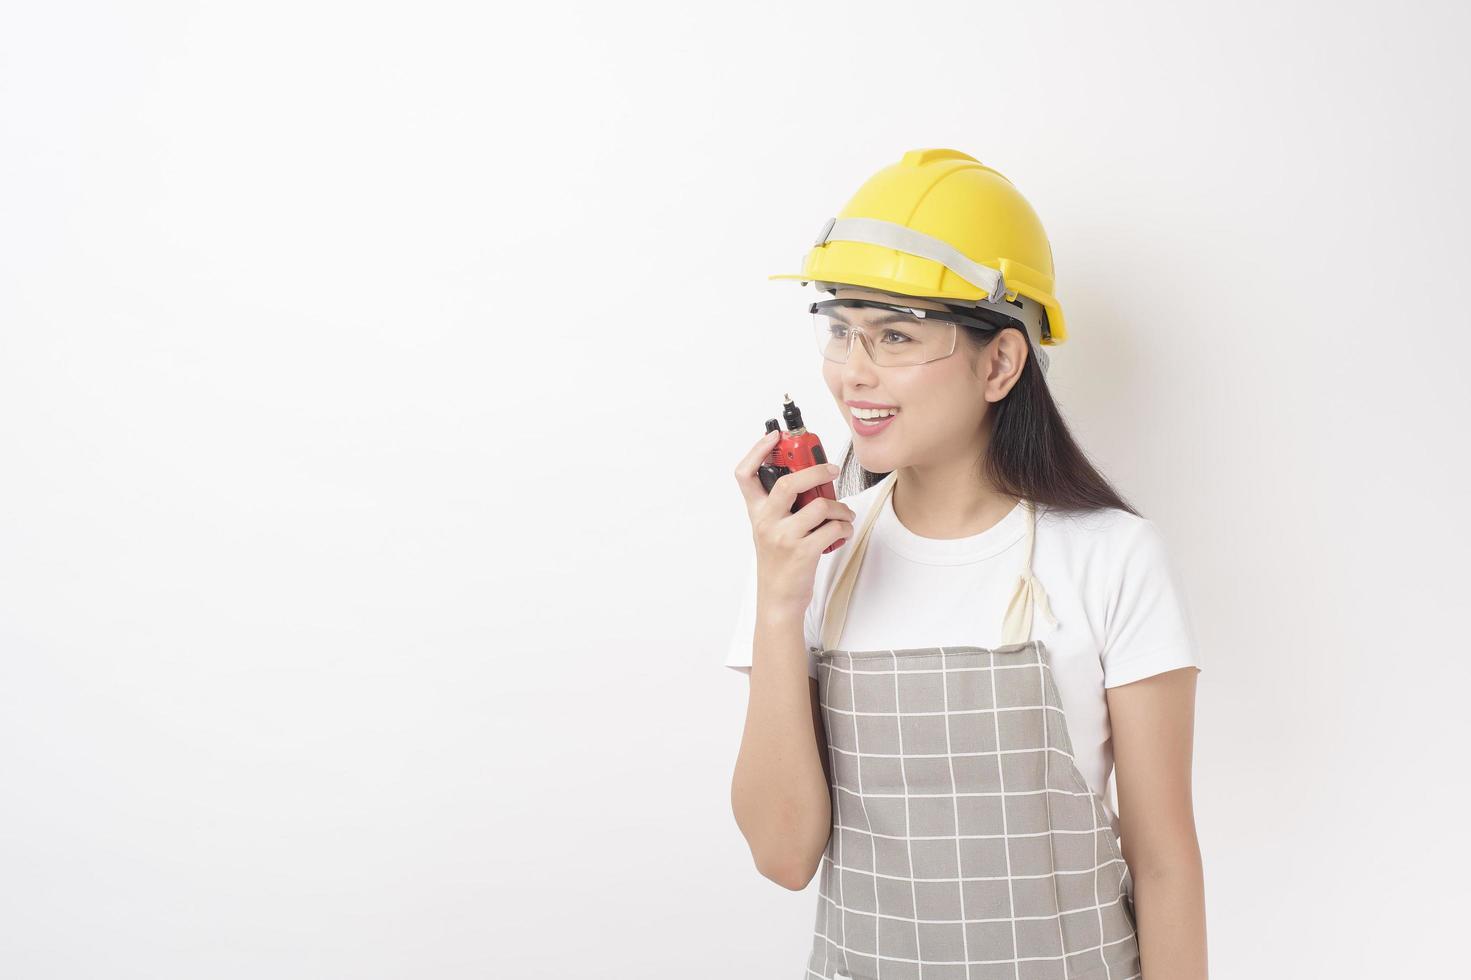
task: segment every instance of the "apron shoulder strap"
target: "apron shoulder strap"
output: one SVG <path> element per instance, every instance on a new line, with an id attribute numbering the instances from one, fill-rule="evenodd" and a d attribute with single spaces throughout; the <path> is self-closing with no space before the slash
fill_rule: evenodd
<path id="1" fill-rule="evenodd" d="M 1028 518 L 1024 562 L 1018 581 L 1004 616 L 1001 645 L 1028 641 L 1031 637 L 1034 609 L 1039 608 L 1050 624 L 1056 625 L 1046 591 L 1032 572 L 1032 560 L 1035 544 L 1036 508 L 1034 501 L 1026 500 L 1025 504 Z"/>
<path id="2" fill-rule="evenodd" d="M 880 514 L 897 478 L 897 470 L 888 474 L 882 482 L 882 487 L 857 532 L 850 548 L 848 558 L 840 570 L 828 597 L 822 624 L 821 643 L 824 650 L 833 649 L 841 636 L 854 583 L 866 549 L 871 528 Z"/>

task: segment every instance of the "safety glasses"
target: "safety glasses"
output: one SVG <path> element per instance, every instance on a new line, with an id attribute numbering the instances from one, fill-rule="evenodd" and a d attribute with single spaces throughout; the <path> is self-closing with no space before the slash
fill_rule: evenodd
<path id="1" fill-rule="evenodd" d="M 810 306 L 814 335 L 819 351 L 825 359 L 844 364 L 850 356 L 854 336 L 861 337 L 868 356 L 878 366 L 914 366 L 950 356 L 955 350 L 957 327 L 963 325 L 991 333 L 1008 326 L 1023 328 L 1019 321 L 1006 315 L 979 308 L 967 313 L 950 310 L 938 311 L 858 298 L 836 298 L 815 302 Z M 857 324 L 857 317 L 844 311 L 853 308 L 871 308 L 886 311 L 863 325 Z"/>

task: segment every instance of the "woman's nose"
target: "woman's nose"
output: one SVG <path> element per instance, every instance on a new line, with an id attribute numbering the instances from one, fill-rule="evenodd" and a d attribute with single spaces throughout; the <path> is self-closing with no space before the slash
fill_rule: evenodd
<path id="1" fill-rule="evenodd" d="M 847 358 L 844 364 L 844 374 L 853 377 L 859 377 L 872 376 L 873 370 L 877 366 L 872 357 L 872 353 L 866 333 L 861 330 L 852 330 L 850 334 L 851 338 Z"/>

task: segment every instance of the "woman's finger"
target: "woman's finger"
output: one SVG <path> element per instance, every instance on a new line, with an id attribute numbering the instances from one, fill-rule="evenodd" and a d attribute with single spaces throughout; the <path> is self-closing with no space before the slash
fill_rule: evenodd
<path id="1" fill-rule="evenodd" d="M 766 496 L 766 492 L 757 472 L 762 462 L 766 460 L 777 441 L 780 434 L 779 430 L 772 430 L 765 433 L 751 448 L 736 467 L 734 474 L 741 492 L 749 508 L 755 508 Z"/>

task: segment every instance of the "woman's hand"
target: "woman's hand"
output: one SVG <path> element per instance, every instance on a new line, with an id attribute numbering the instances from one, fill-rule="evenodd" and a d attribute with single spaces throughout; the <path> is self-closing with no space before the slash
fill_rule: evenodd
<path id="1" fill-rule="evenodd" d="M 831 543 L 852 536 L 855 512 L 843 502 L 817 496 L 793 514 L 790 510 L 798 494 L 833 480 L 840 468 L 831 464 L 820 464 L 781 476 L 767 494 L 757 472 L 780 436 L 773 430 L 763 435 L 736 467 L 735 476 L 748 509 L 757 556 L 758 576 L 758 604 L 767 610 L 802 616 L 811 602 L 818 559 Z"/>

